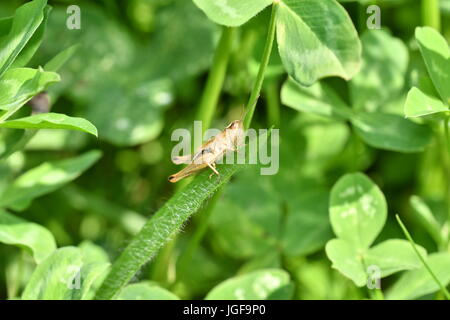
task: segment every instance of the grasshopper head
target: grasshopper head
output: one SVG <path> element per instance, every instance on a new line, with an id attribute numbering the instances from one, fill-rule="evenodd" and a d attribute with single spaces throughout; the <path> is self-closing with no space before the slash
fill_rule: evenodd
<path id="1" fill-rule="evenodd" d="M 231 122 L 226 128 L 227 129 L 235 130 L 236 129 L 243 129 L 243 124 L 241 120 L 235 120 Z"/>

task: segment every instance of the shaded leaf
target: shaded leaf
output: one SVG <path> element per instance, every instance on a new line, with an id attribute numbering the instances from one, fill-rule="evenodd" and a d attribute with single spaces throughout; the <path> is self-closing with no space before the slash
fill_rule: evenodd
<path id="1" fill-rule="evenodd" d="M 324 83 L 319 82 L 309 87 L 305 87 L 296 82 L 293 79 L 289 78 L 284 84 L 281 91 L 281 99 L 282 103 L 296 110 L 306 112 L 317 114 L 338 120 L 346 120 L 352 112 L 345 102 L 328 86 Z"/>
<path id="2" fill-rule="evenodd" d="M 387 31 L 381 30 L 368 30 L 362 35 L 361 40 L 363 49 L 362 54 L 362 64 L 361 71 L 349 82 L 350 94 L 353 107 L 358 110 L 363 110 L 371 112 L 378 110 L 402 93 L 408 64 L 408 50 L 406 46 L 401 40 L 390 35 Z"/>
<path id="3" fill-rule="evenodd" d="M 44 69 L 44 70 L 54 72 L 58 71 L 59 68 L 70 59 L 79 47 L 79 45 L 73 45 L 62 51 L 45 64 Z"/>
<path id="4" fill-rule="evenodd" d="M 428 126 L 417 124 L 398 115 L 378 113 L 357 113 L 351 120 L 357 134 L 369 145 L 373 147 L 388 150 L 408 153 L 409 152 L 419 152 L 424 150 L 431 141 L 431 131 Z"/>

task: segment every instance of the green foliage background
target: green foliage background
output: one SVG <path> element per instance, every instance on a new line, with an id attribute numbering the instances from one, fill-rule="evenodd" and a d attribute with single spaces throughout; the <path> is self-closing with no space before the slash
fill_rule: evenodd
<path id="1" fill-rule="evenodd" d="M 449 134 L 450 102 L 450 0 L 380 0 L 376 1 L 282 0 L 271 9 L 272 0 L 229 1 L 239 13 L 238 17 L 222 12 L 208 0 L 132 0 L 76 1 L 81 10 L 81 30 L 69 30 L 66 26 L 68 1 L 46 1 L 35 0 L 36 8 L 21 18 L 16 11 L 17 31 L 8 19 L 0 19 L 0 299 L 274 299 L 442 299 L 449 295 L 441 288 L 450 284 L 450 138 Z M 261 76 L 270 18 L 276 34 L 256 108 L 246 116 L 254 128 L 280 128 L 280 171 L 274 176 L 260 176 L 258 166 L 218 166 L 222 179 L 208 179 L 209 171 L 201 174 L 190 183 L 169 184 L 167 177 L 179 169 L 170 160 L 172 131 L 177 128 L 192 129 L 192 121 L 200 118 L 218 129 L 241 117 L 247 101 L 256 102 L 259 95 L 253 84 Z M 382 30 L 367 30 L 367 7 L 375 3 L 381 8 Z M 395 218 L 396 213 L 402 218 L 432 274 L 417 256 Z M 382 290 L 367 289 L 368 266 L 378 266 Z M 36 94 L 47 91 L 52 112 L 36 113 Z M 10 17 L 25 1 L 1 1 L 0 17 Z M 19 51 L 18 35 L 27 40 Z"/>

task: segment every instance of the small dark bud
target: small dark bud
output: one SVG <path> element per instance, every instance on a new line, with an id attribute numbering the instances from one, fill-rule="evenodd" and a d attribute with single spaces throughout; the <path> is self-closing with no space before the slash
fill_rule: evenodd
<path id="1" fill-rule="evenodd" d="M 49 112 L 51 107 L 50 104 L 50 100 L 49 96 L 47 92 L 42 92 L 32 98 L 28 103 L 31 106 L 32 110 L 32 114 L 47 113 Z"/>

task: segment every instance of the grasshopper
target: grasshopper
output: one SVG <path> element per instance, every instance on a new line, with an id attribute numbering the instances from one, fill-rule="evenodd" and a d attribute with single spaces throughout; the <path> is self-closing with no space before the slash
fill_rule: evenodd
<path id="1" fill-rule="evenodd" d="M 190 176 L 196 173 L 204 168 L 208 167 L 213 171 L 210 177 L 214 174 L 220 176 L 220 175 L 216 168 L 216 162 L 224 156 L 228 151 L 237 151 L 238 147 L 240 147 L 244 138 L 244 126 L 242 120 L 234 120 L 221 132 L 207 141 L 201 146 L 198 149 L 194 155 L 185 155 L 172 159 L 175 164 L 187 163 L 189 165 L 169 177 L 169 181 L 173 183 Z"/>

